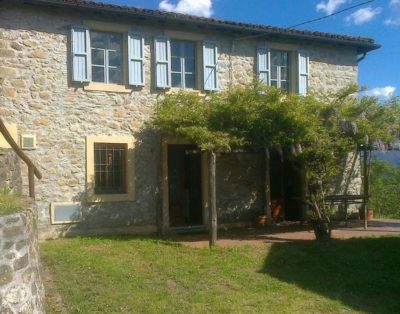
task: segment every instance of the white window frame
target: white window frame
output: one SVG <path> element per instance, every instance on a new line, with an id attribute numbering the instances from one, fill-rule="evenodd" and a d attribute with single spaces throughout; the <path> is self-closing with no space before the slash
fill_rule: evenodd
<path id="1" fill-rule="evenodd" d="M 122 33 L 116 32 L 111 32 L 94 30 L 90 30 L 90 36 L 93 32 L 98 33 L 107 33 L 118 34 L 121 40 L 120 49 L 120 61 L 121 65 L 120 68 L 121 71 L 120 82 L 117 83 L 113 82 L 110 83 L 109 78 L 109 69 L 115 69 L 118 67 L 109 65 L 109 52 L 114 52 L 118 51 L 114 49 L 102 48 L 97 48 L 92 46 L 92 43 L 90 43 L 90 53 L 92 56 L 92 51 L 95 50 L 103 51 L 104 65 L 97 65 L 93 63 L 93 58 L 91 58 L 91 62 L 90 66 L 92 71 L 92 77 L 91 82 L 98 83 L 110 84 L 123 85 L 124 83 L 124 73 L 125 73 L 123 60 L 124 56 L 124 37 Z M 93 80 L 93 67 L 99 67 L 104 68 L 104 81 L 102 82 Z"/>
<path id="2" fill-rule="evenodd" d="M 197 74 L 198 76 L 197 63 L 197 43 L 196 41 L 192 41 L 175 39 L 171 39 L 170 42 L 171 69 L 171 87 L 173 88 L 184 89 L 188 89 L 192 90 L 196 88 L 198 84 L 197 79 L 198 81 Z M 194 59 L 193 57 L 195 67 L 194 72 L 186 72 L 185 65 L 185 60 L 188 59 L 193 59 L 191 58 L 186 58 L 184 54 L 184 43 L 189 43 L 194 45 L 194 54 L 195 52 Z M 180 49 L 180 54 L 179 58 L 180 60 L 181 70 L 180 72 L 174 71 L 172 69 L 172 59 L 177 57 L 172 55 L 172 46 L 174 42 L 175 42 L 179 43 Z M 181 80 L 182 86 L 178 87 L 179 86 L 172 86 L 172 75 L 175 74 L 180 74 L 181 76 Z M 187 88 L 186 85 L 186 81 L 185 74 L 189 74 L 194 76 L 194 86 L 192 87 Z"/>
<path id="3" fill-rule="evenodd" d="M 291 55 L 290 51 L 275 49 L 271 49 L 270 66 L 270 76 L 269 80 L 270 82 L 270 86 L 272 86 L 272 81 L 276 81 L 277 83 L 277 88 L 285 90 L 289 93 L 290 93 L 291 89 L 291 65 L 290 58 L 291 60 Z M 272 60 L 272 54 L 275 52 L 282 53 L 286 53 L 287 55 L 287 65 L 285 66 L 281 66 L 273 65 Z M 281 69 L 286 67 L 287 71 L 287 79 L 282 81 L 281 76 Z M 275 79 L 272 78 L 273 67 L 277 67 L 277 78 Z M 282 82 L 286 82 L 288 84 L 287 85 L 286 89 L 282 89 Z"/>

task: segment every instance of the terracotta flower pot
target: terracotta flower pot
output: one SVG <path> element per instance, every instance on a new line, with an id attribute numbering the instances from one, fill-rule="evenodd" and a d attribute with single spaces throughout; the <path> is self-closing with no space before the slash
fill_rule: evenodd
<path id="1" fill-rule="evenodd" d="M 367 221 L 372 221 L 373 219 L 373 209 L 367 209 Z M 365 214 L 364 216 L 364 211 L 362 210 L 359 211 L 360 220 L 364 220 Z"/>
<path id="2" fill-rule="evenodd" d="M 373 219 L 373 211 L 372 209 L 368 209 L 367 212 L 367 221 L 372 221 Z"/>
<path id="3" fill-rule="evenodd" d="M 262 228 L 266 226 L 268 221 L 268 219 L 267 215 L 258 215 L 256 220 L 256 224 L 257 228 Z"/>
<path id="4" fill-rule="evenodd" d="M 273 220 L 276 220 L 280 218 L 281 211 L 282 205 L 282 200 L 272 200 L 271 205 L 271 215 Z"/>

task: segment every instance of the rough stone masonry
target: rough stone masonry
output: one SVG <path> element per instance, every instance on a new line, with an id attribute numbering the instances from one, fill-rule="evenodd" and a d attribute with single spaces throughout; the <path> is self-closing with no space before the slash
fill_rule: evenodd
<path id="1" fill-rule="evenodd" d="M 74 227 L 85 233 L 126 232 L 150 232 L 156 230 L 157 212 L 161 205 L 161 153 L 159 136 L 146 128 L 146 123 L 152 116 L 154 105 L 161 93 L 153 88 L 152 51 L 153 37 L 163 33 L 168 26 L 151 26 L 133 25 L 127 20 L 120 19 L 118 23 L 127 25 L 132 28 L 138 27 L 145 36 L 145 65 L 146 85 L 142 88 L 134 88 L 128 93 L 83 90 L 83 85 L 71 83 L 70 56 L 70 27 L 87 20 L 102 22 L 104 17 L 93 13 L 86 15 L 73 11 L 53 11 L 33 6 L 14 5 L 9 2 L 0 2 L 0 114 L 6 122 L 18 124 L 18 133 L 36 134 L 38 148 L 27 153 L 43 172 L 43 178 L 37 186 L 37 197 L 40 238 L 56 237 L 71 227 L 50 225 L 49 207 L 52 202 L 80 202 L 84 221 Z M 129 202 L 88 204 L 86 200 L 86 172 L 85 137 L 90 135 L 135 136 L 135 201 Z M 225 194 L 218 201 L 221 222 L 239 221 L 243 216 L 243 210 L 257 211 L 261 209 L 262 173 L 253 174 L 259 159 L 245 158 L 241 161 L 224 157 L 228 162 L 219 161 L 217 172 Z M 323 45 L 318 43 L 305 45 L 300 42 L 291 42 L 294 47 L 306 49 L 310 55 L 310 88 L 319 92 L 334 91 L 351 83 L 357 83 L 357 72 L 356 49 L 348 46 Z M 238 41 L 233 46 L 231 38 L 220 33 L 210 34 L 198 30 L 196 35 L 211 36 L 217 41 L 219 50 L 218 75 L 221 89 L 251 82 L 254 76 L 256 47 L 260 42 L 256 39 Z M 240 169 L 239 162 L 253 163 L 252 180 L 245 180 L 239 175 L 232 175 L 229 165 L 235 165 L 235 169 Z M 23 184 L 26 188 L 27 172 L 22 164 Z M 234 199 L 228 200 L 228 195 L 234 195 Z M 241 204 L 246 198 L 250 203 Z M 238 205 L 235 200 L 241 200 Z"/>
<path id="2" fill-rule="evenodd" d="M 44 289 L 40 273 L 40 263 L 36 221 L 31 210 L 23 212 L 0 217 L 0 313 L 5 314 L 40 314 L 44 313 Z"/>

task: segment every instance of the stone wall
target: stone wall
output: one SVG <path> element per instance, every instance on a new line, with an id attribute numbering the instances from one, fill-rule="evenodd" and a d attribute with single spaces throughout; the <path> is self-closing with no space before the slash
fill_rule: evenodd
<path id="1" fill-rule="evenodd" d="M 217 202 L 218 220 L 220 224 L 243 222 L 254 221 L 255 214 L 261 212 L 263 208 L 263 160 L 262 154 L 239 153 L 233 154 L 224 154 L 218 155 L 216 168 L 217 178 L 216 186 L 217 194 Z"/>
<path id="2" fill-rule="evenodd" d="M 22 192 L 22 183 L 20 163 L 19 159 L 15 152 L 11 149 L 6 149 L 0 148 L 0 190 L 5 189 L 9 189 L 14 192 L 18 193 Z"/>
<path id="3" fill-rule="evenodd" d="M 37 229 L 35 218 L 31 211 L 23 212 L 0 217 L 0 313 L 5 314 L 37 314 L 44 313 L 44 289 L 39 269 L 40 265 L 38 244 Z"/>
<path id="4" fill-rule="evenodd" d="M 120 18 L 117 23 L 110 17 L 91 14 L 83 15 L 75 11 L 61 10 L 54 12 L 48 9 L 0 2 L 0 114 L 8 123 L 17 123 L 19 133 L 35 133 L 37 140 L 37 150 L 27 152 L 43 173 L 43 178 L 37 185 L 37 197 L 40 235 L 44 238 L 56 237 L 61 233 L 84 231 L 103 232 L 120 231 L 133 233 L 145 230 L 154 231 L 157 221 L 157 212 L 161 207 L 161 151 L 160 138 L 146 127 L 146 123 L 151 117 L 155 103 L 163 92 L 154 88 L 154 75 L 152 69 L 152 53 L 153 37 L 167 32 L 168 26 L 134 25 L 131 20 Z M 145 65 L 146 85 L 142 88 L 133 88 L 127 93 L 85 90 L 84 85 L 71 82 L 70 55 L 70 27 L 83 21 L 98 21 L 140 30 L 145 35 Z M 131 202 L 103 203 L 94 205 L 86 203 L 86 168 L 85 137 L 90 135 L 131 136 L 135 138 L 135 188 L 136 200 Z M 352 48 L 343 46 L 306 44 L 293 41 L 289 43 L 279 43 L 270 41 L 271 46 L 286 48 L 294 52 L 298 49 L 310 51 L 310 85 L 312 89 L 333 91 L 349 83 L 357 83 L 356 51 Z M 221 89 L 251 82 L 254 76 L 256 48 L 260 41 L 254 40 L 232 41 L 233 37 L 219 33 L 205 33 L 197 28 L 193 38 L 211 38 L 219 44 L 218 73 Z M 49 207 L 52 202 L 73 202 L 82 203 L 83 223 L 75 225 L 50 226 Z M 235 196 L 238 184 L 229 184 L 224 190 L 224 200 L 220 202 L 221 206 L 236 207 L 235 213 L 259 204 L 252 197 L 248 198 L 249 204 L 244 204 L 235 197 L 229 202 L 229 196 Z M 259 188 L 252 183 L 242 189 L 249 189 L 249 195 L 256 195 Z M 26 169 L 22 168 L 22 177 L 27 178 Z M 176 32 L 183 29 L 169 29 Z"/>

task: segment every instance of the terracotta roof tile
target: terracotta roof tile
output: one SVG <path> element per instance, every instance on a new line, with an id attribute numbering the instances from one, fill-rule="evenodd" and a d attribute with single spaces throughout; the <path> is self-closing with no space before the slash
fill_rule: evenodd
<path id="1" fill-rule="evenodd" d="M 372 38 L 347 35 L 307 30 L 293 29 L 263 25 L 238 22 L 227 20 L 200 17 L 186 14 L 174 13 L 113 4 L 83 0 L 25 0 L 25 2 L 44 5 L 72 7 L 111 13 L 115 13 L 145 17 L 163 19 L 167 21 L 186 22 L 210 27 L 211 26 L 223 30 L 228 30 L 240 32 L 249 35 L 261 34 L 279 36 L 289 38 L 293 38 L 318 41 L 322 41 L 354 46 L 358 48 L 359 52 L 367 52 L 381 47 L 376 44 Z"/>

